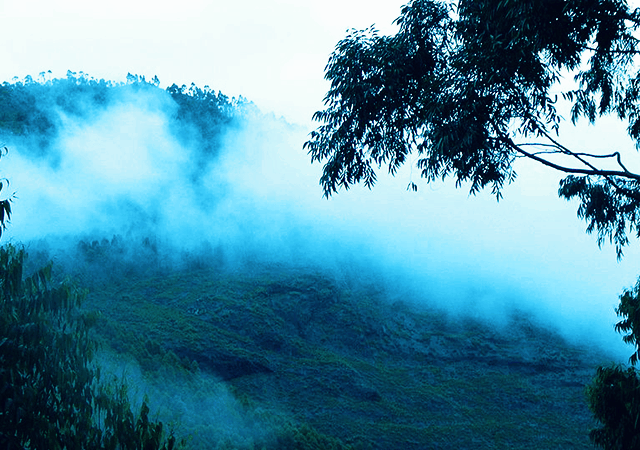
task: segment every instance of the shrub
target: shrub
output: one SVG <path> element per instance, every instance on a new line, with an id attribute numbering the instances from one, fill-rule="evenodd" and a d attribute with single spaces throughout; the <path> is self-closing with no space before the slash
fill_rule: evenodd
<path id="1" fill-rule="evenodd" d="M 149 409 L 145 401 L 136 415 L 129 403 L 125 384 L 114 382 L 100 382 L 100 369 L 91 362 L 97 346 L 89 335 L 89 330 L 96 317 L 80 311 L 79 307 L 86 293 L 67 281 L 54 286 L 51 280 L 51 263 L 28 277 L 23 277 L 24 249 L 10 245 L 0 248 L 0 447 L 4 449 L 135 449 L 146 450 L 157 449 L 170 450 L 184 444 L 177 442 L 171 431 L 167 436 L 162 423 L 148 420 Z"/>

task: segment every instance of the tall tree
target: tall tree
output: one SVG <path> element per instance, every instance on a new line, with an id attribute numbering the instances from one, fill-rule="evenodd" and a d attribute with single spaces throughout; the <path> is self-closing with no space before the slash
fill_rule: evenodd
<path id="1" fill-rule="evenodd" d="M 400 30 L 393 36 L 380 36 L 374 28 L 353 32 L 339 42 L 326 67 L 326 78 L 332 83 L 325 99 L 326 110 L 316 112 L 313 119 L 323 122 L 304 144 L 314 162 L 324 162 L 321 183 L 327 197 L 360 181 L 371 188 L 376 180 L 376 168 L 386 166 L 393 175 L 414 151 L 418 155 L 417 166 L 427 182 L 452 175 L 458 185 L 468 181 L 472 194 L 489 185 L 498 199 L 505 184 L 515 179 L 514 161 L 521 156 L 569 174 L 560 185 L 560 196 L 580 199 L 579 215 L 588 221 L 588 231 L 597 231 L 599 244 L 610 238 L 615 244 L 619 257 L 628 241 L 627 230 L 640 235 L 640 174 L 629 171 L 618 148 L 604 154 L 593 154 L 560 142 L 559 133 L 562 119 L 555 107 L 560 98 L 572 103 L 571 121 L 585 117 L 591 122 L 611 112 L 628 122 L 628 133 L 640 147 L 640 83 L 638 39 L 633 35 L 640 24 L 640 11 L 630 9 L 624 0 L 474 0 L 458 1 L 415 0 L 404 7 L 396 22 Z M 562 78 L 574 76 L 579 86 L 563 90 Z"/>
<path id="2" fill-rule="evenodd" d="M 622 150 L 615 148 L 596 154 L 563 142 L 560 132 L 563 119 L 556 108 L 559 101 L 569 103 L 572 123 L 584 118 L 593 123 L 604 115 L 615 115 L 627 123 L 627 133 L 640 149 L 640 49 L 637 31 L 640 24 L 640 12 L 621 0 L 414 0 L 401 9 L 396 35 L 382 36 L 373 28 L 352 32 L 337 45 L 326 66 L 326 78 L 331 84 L 325 99 L 326 109 L 316 112 L 313 118 L 321 123 L 304 145 L 314 162 L 325 163 L 320 181 L 326 197 L 360 182 L 371 188 L 376 183 L 376 171 L 384 167 L 393 175 L 415 152 L 420 173 L 426 182 L 453 176 L 457 186 L 469 182 L 471 194 L 488 187 L 499 200 L 504 186 L 515 179 L 514 162 L 519 158 L 526 158 L 567 174 L 558 187 L 560 197 L 579 200 L 578 215 L 587 222 L 587 232 L 596 232 L 598 244 L 612 241 L 620 258 L 632 232 L 640 238 L 640 172 L 630 170 Z M 589 391 L 591 408 L 604 426 L 592 433 L 593 442 L 605 448 L 628 448 L 629 443 L 640 442 L 640 407 L 630 406 L 640 402 L 638 375 L 635 369 L 614 368 L 601 370 Z M 616 329 L 640 337 L 640 288 L 623 294 L 618 312 L 624 318 Z M 629 420 L 618 421 L 621 407 Z M 632 402 L 618 401 L 628 395 L 634 397 Z M 408 188 L 418 189 L 413 180 Z M 561 82 L 572 77 L 575 83 Z"/>

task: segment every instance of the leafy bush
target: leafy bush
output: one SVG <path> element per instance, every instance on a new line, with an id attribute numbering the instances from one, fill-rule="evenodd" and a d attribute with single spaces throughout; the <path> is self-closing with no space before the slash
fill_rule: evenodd
<path id="1" fill-rule="evenodd" d="M 592 441 L 596 446 L 609 450 L 622 450 L 634 448 L 640 448 L 640 377 L 638 371 L 634 366 L 638 363 L 640 354 L 640 280 L 633 289 L 625 290 L 620 297 L 620 304 L 616 311 L 619 316 L 624 318 L 614 326 L 617 332 L 624 333 L 623 341 L 634 346 L 635 350 L 629 360 L 632 366 L 626 368 L 620 365 L 608 367 L 599 367 L 595 378 L 587 390 L 589 405 L 596 419 L 602 426 L 591 431 L 590 436 Z"/>
<path id="2" fill-rule="evenodd" d="M 597 420 L 602 423 L 602 427 L 592 430 L 590 434 L 592 441 L 596 446 L 606 449 L 631 449 L 640 447 L 640 435 L 638 431 L 638 421 L 640 417 L 640 404 L 638 396 L 640 389 L 640 380 L 634 366 L 625 369 L 620 366 L 612 367 L 600 367 L 594 380 L 588 391 L 590 406 Z"/>
<path id="3" fill-rule="evenodd" d="M 128 400 L 126 385 L 115 382 L 106 383 L 100 381 L 100 370 L 91 363 L 96 347 L 88 332 L 96 315 L 81 313 L 78 307 L 86 293 L 67 282 L 54 286 L 51 280 L 51 263 L 28 277 L 23 277 L 25 253 L 23 249 L 8 245 L 0 249 L 0 406 L 0 447 L 8 449 L 159 449 L 168 450 L 184 445 L 177 442 L 172 432 L 167 436 L 161 422 L 149 421 L 149 407 L 144 401 L 139 412 L 135 415 Z"/>

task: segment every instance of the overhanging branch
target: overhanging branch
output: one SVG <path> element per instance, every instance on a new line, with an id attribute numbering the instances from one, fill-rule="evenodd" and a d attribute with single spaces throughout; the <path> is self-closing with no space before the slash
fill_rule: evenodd
<path id="1" fill-rule="evenodd" d="M 622 162 L 620 153 L 616 151 L 610 154 L 603 155 L 590 153 L 578 152 L 573 152 L 562 146 L 558 149 L 558 144 L 532 143 L 520 143 L 515 145 L 519 147 L 530 146 L 534 147 L 551 148 L 556 150 L 544 151 L 539 151 L 532 153 L 532 155 L 551 154 L 562 154 L 576 157 L 584 163 L 580 157 L 585 157 L 589 158 L 602 159 L 615 158 L 618 165 L 627 173 L 631 173 Z"/>
<path id="2" fill-rule="evenodd" d="M 507 144 L 515 151 L 526 157 L 541 163 L 542 164 L 562 172 L 576 174 L 610 177 L 613 176 L 631 179 L 640 182 L 640 175 L 627 171 L 602 170 L 595 168 L 590 168 L 586 169 L 563 166 L 547 160 L 531 152 L 526 151 L 518 145 L 514 143 L 511 139 L 507 139 Z"/>
<path id="3" fill-rule="evenodd" d="M 616 54 L 639 55 L 640 55 L 640 50 L 636 49 L 607 49 L 604 53 Z M 581 45 L 580 47 L 584 50 L 595 52 L 602 51 L 597 48 L 587 45 Z"/>
<path id="4" fill-rule="evenodd" d="M 521 155 L 531 159 L 554 169 L 565 173 L 578 174 L 590 176 L 602 176 L 621 194 L 640 202 L 640 193 L 635 190 L 619 185 L 613 177 L 620 177 L 636 181 L 640 181 L 640 175 L 632 173 L 626 170 L 622 172 L 620 171 L 604 170 L 598 169 L 589 164 L 590 168 L 584 169 L 564 166 L 554 163 L 543 158 L 534 153 L 526 151 L 508 137 L 503 137 L 504 141 L 511 148 Z M 552 152 L 566 154 L 564 151 Z M 575 154 L 567 150 L 569 154 L 575 156 Z M 591 156 L 589 153 L 584 155 Z"/>

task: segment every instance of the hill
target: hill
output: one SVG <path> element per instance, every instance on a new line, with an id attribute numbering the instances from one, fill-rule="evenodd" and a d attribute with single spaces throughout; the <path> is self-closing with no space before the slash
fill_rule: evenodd
<path id="1" fill-rule="evenodd" d="M 587 433 L 594 425 L 585 400 L 585 387 L 594 376 L 596 366 L 612 360 L 592 348 L 574 346 L 518 310 L 501 326 L 450 314 L 405 292 L 376 275 L 366 239 L 356 236 L 359 224 L 342 224 L 342 217 L 324 221 L 328 208 L 309 209 L 310 196 L 289 196 L 307 188 L 299 167 L 283 167 L 292 153 L 279 153 L 293 127 L 276 119 L 267 119 L 248 102 L 194 86 L 159 88 L 159 81 L 132 76 L 121 84 L 71 74 L 65 79 L 38 83 L 30 79 L 0 86 L 0 134 L 19 157 L 7 175 L 19 185 L 19 209 L 25 210 L 20 228 L 29 238 L 48 237 L 27 244 L 33 269 L 53 259 L 60 278 L 69 276 L 91 291 L 83 307 L 95 317 L 94 335 L 102 344 L 97 360 L 105 372 L 126 378 L 137 402 L 146 394 L 156 414 L 189 436 L 192 448 L 369 449 L 591 448 Z"/>
<path id="2" fill-rule="evenodd" d="M 259 264 L 230 270 L 214 267 L 121 277 L 93 285 L 85 307 L 100 312 L 95 332 L 106 347 L 125 360 L 134 357 L 150 387 L 179 403 L 181 385 L 170 380 L 213 379 L 211 386 L 223 386 L 244 403 L 243 415 L 259 413 L 276 435 L 284 422 L 304 426 L 362 448 L 383 449 L 519 448 L 524 449 L 589 448 L 588 431 L 594 425 L 585 402 L 585 385 L 590 382 L 597 364 L 606 362 L 608 358 L 591 350 L 570 345 L 558 335 L 516 314 L 508 325 L 500 329 L 468 318 L 447 316 L 440 311 L 414 305 L 411 300 L 390 303 L 384 287 L 312 268 Z M 193 420 L 185 417 L 199 413 L 186 407 L 183 418 L 184 431 L 194 435 L 193 446 L 205 448 L 217 439 L 204 416 Z M 246 436 L 235 436 L 233 442 L 254 442 Z"/>

